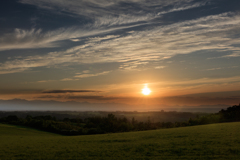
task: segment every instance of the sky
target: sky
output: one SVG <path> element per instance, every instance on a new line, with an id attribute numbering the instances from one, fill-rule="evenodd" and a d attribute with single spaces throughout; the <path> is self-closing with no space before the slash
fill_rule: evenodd
<path id="1" fill-rule="evenodd" d="M 24 109 L 23 102 L 48 102 L 65 105 L 58 107 L 53 105 L 46 109 L 71 110 L 65 102 L 78 103 L 79 109 L 85 105 L 85 110 L 92 110 L 90 103 L 97 110 L 103 110 L 105 105 L 113 104 L 111 109 L 122 110 L 129 109 L 140 110 L 145 108 L 159 110 L 168 107 L 180 108 L 184 106 L 192 107 L 203 106 L 230 105 L 240 104 L 240 0 L 119 0 L 6 0 L 0 2 L 0 110 L 8 109 L 4 102 L 17 102 L 18 106 L 16 110 Z M 149 95 L 142 94 L 142 88 L 147 87 L 152 91 Z M 38 107 L 32 108 L 37 110 L 42 107 L 38 105 Z M 120 104 L 126 107 L 114 107 Z"/>

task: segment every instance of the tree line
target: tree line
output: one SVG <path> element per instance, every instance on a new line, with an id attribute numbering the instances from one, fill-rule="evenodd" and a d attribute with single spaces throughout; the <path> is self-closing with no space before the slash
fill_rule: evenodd
<path id="1" fill-rule="evenodd" d="M 0 118 L 0 123 L 4 123 L 8 124 L 19 125 L 46 131 L 64 135 L 82 135 L 99 134 L 112 133 L 123 132 L 136 131 L 151 130 L 165 128 L 181 127 L 206 124 L 228 122 L 235 122 L 240 121 L 240 103 L 239 105 L 235 105 L 226 109 L 226 110 L 223 109 L 217 113 L 207 115 L 203 116 L 199 116 L 195 118 L 191 118 L 187 121 L 181 122 L 152 122 L 149 116 L 148 121 L 142 122 L 138 121 L 133 118 L 130 120 L 125 117 L 117 117 L 113 114 L 109 114 L 105 117 L 96 116 L 90 117 L 84 119 L 78 118 L 65 118 L 62 120 L 57 119 L 54 117 L 49 115 L 45 116 L 37 116 L 33 117 L 28 115 L 24 118 L 20 118 L 15 115 L 10 115 L 6 117 Z"/>

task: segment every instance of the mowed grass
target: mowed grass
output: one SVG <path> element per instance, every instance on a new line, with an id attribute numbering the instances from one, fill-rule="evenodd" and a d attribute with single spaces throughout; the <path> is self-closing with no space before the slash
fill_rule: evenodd
<path id="1" fill-rule="evenodd" d="M 133 132 L 112 134 L 79 136 L 63 136 L 35 130 L 27 128 L 0 124 L 0 160 L 11 159 L 85 159 L 100 159 L 104 160 L 111 159 L 179 159 L 231 159 L 240 159 L 240 123 L 224 123 L 222 124 L 215 124 L 199 126 L 165 129 L 151 131 Z"/>

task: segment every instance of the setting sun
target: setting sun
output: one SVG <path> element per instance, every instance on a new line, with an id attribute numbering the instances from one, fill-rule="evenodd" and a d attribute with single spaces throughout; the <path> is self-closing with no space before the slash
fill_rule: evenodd
<path id="1" fill-rule="evenodd" d="M 147 84 L 142 90 L 142 94 L 147 95 L 148 95 L 152 92 L 151 91 L 147 86 Z"/>

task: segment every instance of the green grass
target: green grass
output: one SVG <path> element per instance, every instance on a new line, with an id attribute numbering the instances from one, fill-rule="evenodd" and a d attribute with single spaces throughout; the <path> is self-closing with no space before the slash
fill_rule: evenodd
<path id="1" fill-rule="evenodd" d="M 197 159 L 240 159 L 240 123 L 224 123 L 222 124 L 215 124 L 200 126 L 165 129 L 150 131 L 134 132 L 99 135 L 77 136 L 63 136 L 35 130 L 27 128 L 13 126 L 0 124 L 0 160 L 11 159 L 91 159 L 100 159 L 104 160 L 121 159 L 192 159 L 190 160 Z"/>

